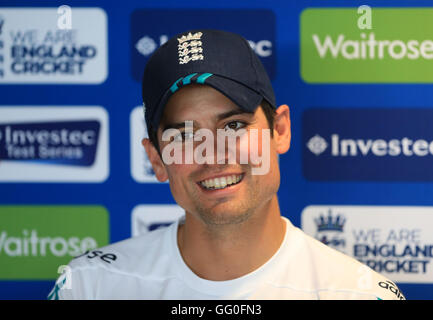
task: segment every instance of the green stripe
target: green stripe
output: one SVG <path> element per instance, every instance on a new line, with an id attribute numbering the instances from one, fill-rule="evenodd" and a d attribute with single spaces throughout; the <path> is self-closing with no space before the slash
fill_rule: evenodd
<path id="1" fill-rule="evenodd" d="M 192 77 L 193 77 L 198 73 L 195 73 L 191 74 L 187 76 L 183 79 L 183 85 L 186 85 L 190 83 Z"/>
<path id="2" fill-rule="evenodd" d="M 170 88 L 170 89 L 172 93 L 176 92 L 179 88 L 177 85 L 183 78 L 184 77 L 179 78 Z"/>
<path id="3" fill-rule="evenodd" d="M 196 81 L 198 83 L 203 84 L 207 78 L 208 78 L 214 74 L 211 73 L 204 73 L 198 77 Z"/>

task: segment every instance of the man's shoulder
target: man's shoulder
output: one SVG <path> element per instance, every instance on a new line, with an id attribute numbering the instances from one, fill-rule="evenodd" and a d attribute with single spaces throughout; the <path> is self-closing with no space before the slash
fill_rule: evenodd
<path id="1" fill-rule="evenodd" d="M 317 295 L 322 299 L 376 299 L 380 300 L 399 299 L 404 299 L 403 295 L 398 288 L 396 284 L 364 264 L 346 254 L 341 252 L 326 245 L 314 238 L 306 234 L 302 230 L 297 229 L 298 235 L 302 240 L 305 252 L 303 255 L 306 263 L 311 263 L 316 285 Z"/>
<path id="2" fill-rule="evenodd" d="M 170 233 L 172 226 L 152 231 L 140 236 L 131 238 L 102 247 L 88 251 L 72 260 L 57 281 L 48 298 L 53 299 L 95 299 L 103 297 L 115 297 L 129 294 L 129 290 L 118 292 L 119 288 L 128 288 L 138 280 L 146 282 L 165 278 L 171 275 L 170 262 Z"/>
<path id="3" fill-rule="evenodd" d="M 144 274 L 158 260 L 163 260 L 168 253 L 169 235 L 170 229 L 174 226 L 170 226 L 165 228 L 161 228 L 144 234 L 117 242 L 95 249 L 86 251 L 85 253 L 72 259 L 68 266 L 74 271 L 83 271 L 91 269 L 102 269 L 100 271 L 129 273 L 134 274 Z"/>

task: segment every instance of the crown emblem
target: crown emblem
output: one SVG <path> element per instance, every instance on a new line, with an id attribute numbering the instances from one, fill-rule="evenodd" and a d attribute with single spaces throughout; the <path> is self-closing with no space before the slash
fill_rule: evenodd
<path id="1" fill-rule="evenodd" d="M 186 41 L 195 40 L 200 40 L 203 33 L 202 32 L 198 32 L 194 34 L 191 34 L 191 32 L 189 32 L 188 35 L 184 35 L 180 38 L 177 38 L 177 39 L 180 45 L 181 44 Z"/>
<path id="2" fill-rule="evenodd" d="M 202 45 L 201 37 L 203 34 L 202 32 L 198 32 L 193 34 L 191 32 L 187 35 L 183 35 L 181 38 L 177 38 L 178 42 L 178 52 L 179 64 L 186 64 L 191 61 L 204 60 L 203 50 Z"/>
<path id="3" fill-rule="evenodd" d="M 338 214 L 334 217 L 333 217 L 331 208 L 328 211 L 328 215 L 326 218 L 322 213 L 317 219 L 316 217 L 315 222 L 317 226 L 317 230 L 318 232 L 327 231 L 334 231 L 343 232 L 343 228 L 346 221 L 346 220 L 343 216 Z"/>

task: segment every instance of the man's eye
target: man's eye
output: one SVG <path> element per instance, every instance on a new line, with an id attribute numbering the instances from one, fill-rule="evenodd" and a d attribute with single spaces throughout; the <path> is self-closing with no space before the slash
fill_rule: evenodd
<path id="1" fill-rule="evenodd" d="M 223 128 L 226 130 L 230 129 L 235 130 L 241 129 L 242 128 L 246 126 L 246 123 L 245 123 L 241 121 L 232 121 L 228 123 L 227 123 L 225 127 Z"/>
<path id="2" fill-rule="evenodd" d="M 194 133 L 192 132 L 182 132 L 174 136 L 173 141 L 178 142 L 182 142 L 188 140 L 193 139 L 194 135 Z"/>

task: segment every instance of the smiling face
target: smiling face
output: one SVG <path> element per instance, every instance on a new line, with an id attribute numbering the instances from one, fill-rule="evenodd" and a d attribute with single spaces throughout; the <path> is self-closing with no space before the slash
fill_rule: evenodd
<path id="1" fill-rule="evenodd" d="M 149 144 L 144 143 L 158 179 L 163 182 L 168 177 L 172 194 L 177 203 L 188 213 L 208 225 L 234 224 L 244 221 L 276 196 L 280 181 L 277 153 L 282 153 L 281 143 L 278 139 L 278 132 L 274 131 L 274 138 L 270 139 L 269 143 L 260 138 L 262 129 L 269 130 L 267 119 L 261 107 L 257 108 L 254 113 L 244 112 L 229 99 L 218 91 L 206 85 L 197 85 L 193 84 L 184 87 L 177 91 L 168 101 L 157 134 L 160 150 L 163 151 L 171 142 L 162 140 L 163 130 L 171 128 L 177 128 L 186 121 L 193 121 L 194 131 L 201 129 L 207 129 L 213 132 L 216 138 L 218 129 L 231 129 L 235 130 L 244 129 L 251 140 L 250 133 L 252 129 L 258 130 L 258 151 L 262 150 L 262 143 L 266 143 L 265 147 L 269 149 L 269 171 L 263 175 L 257 175 L 251 174 L 255 165 L 250 163 L 242 164 L 238 161 L 234 164 L 217 164 L 216 160 L 211 164 L 165 164 L 159 156 L 155 148 Z M 241 151 L 250 154 L 250 150 L 241 150 L 240 137 L 235 145 L 239 155 Z M 194 142 L 194 149 L 198 143 Z M 290 136 L 287 143 L 290 144 Z M 179 141 L 181 145 L 186 143 Z"/>

